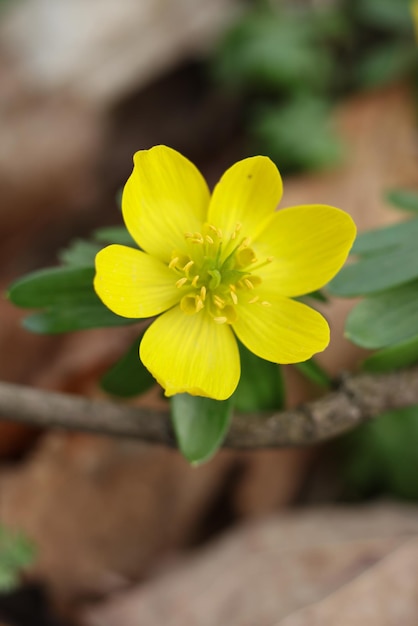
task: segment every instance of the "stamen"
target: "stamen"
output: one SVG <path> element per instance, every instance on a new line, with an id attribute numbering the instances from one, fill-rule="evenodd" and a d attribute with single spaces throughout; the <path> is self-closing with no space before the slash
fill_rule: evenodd
<path id="1" fill-rule="evenodd" d="M 214 240 L 208 235 L 206 235 L 205 238 L 206 242 L 212 245 L 214 244 Z"/>
<path id="2" fill-rule="evenodd" d="M 198 312 L 204 308 L 204 303 L 202 299 L 198 297 L 196 299 L 196 312 Z"/>
<path id="3" fill-rule="evenodd" d="M 247 302 L 250 304 L 251 304 L 255 303 L 259 301 L 260 297 L 258 295 L 256 296 Z"/>
<path id="4" fill-rule="evenodd" d="M 218 308 L 222 309 L 224 308 L 226 303 L 225 302 L 222 298 L 217 295 L 214 295 L 213 297 L 213 301 Z"/>
<path id="5" fill-rule="evenodd" d="M 271 303 L 268 301 L 263 301 L 262 300 L 261 305 L 269 307 L 267 306 L 271 306 Z"/>
<path id="6" fill-rule="evenodd" d="M 201 288 L 200 293 L 200 297 L 203 303 L 205 301 L 206 295 L 206 287 L 203 285 Z"/>
<path id="7" fill-rule="evenodd" d="M 192 266 L 194 265 L 194 261 L 192 260 L 191 260 L 183 267 L 183 271 L 187 274 Z"/>
<path id="8" fill-rule="evenodd" d="M 199 280 L 200 276 L 198 275 L 197 275 L 192 279 L 191 284 L 193 287 L 197 287 L 197 283 Z"/>
<path id="9" fill-rule="evenodd" d="M 230 292 L 231 299 L 235 305 L 238 304 L 238 298 L 236 294 L 232 289 Z"/>
<path id="10" fill-rule="evenodd" d="M 253 290 L 254 288 L 254 286 L 252 282 L 247 278 L 244 278 L 242 279 L 244 283 L 247 287 L 248 289 Z"/>
<path id="11" fill-rule="evenodd" d="M 219 317 L 214 317 L 213 319 L 216 323 L 221 324 L 223 324 L 227 322 L 227 317 L 223 316 Z"/>
<path id="12" fill-rule="evenodd" d="M 176 266 L 179 260 L 179 258 L 180 257 L 176 256 L 170 262 L 168 266 L 170 269 L 174 269 Z"/>
<path id="13" fill-rule="evenodd" d="M 188 280 L 188 278 L 187 277 L 183 277 L 177 281 L 176 280 L 176 284 L 175 282 L 177 288 L 181 288 Z"/>

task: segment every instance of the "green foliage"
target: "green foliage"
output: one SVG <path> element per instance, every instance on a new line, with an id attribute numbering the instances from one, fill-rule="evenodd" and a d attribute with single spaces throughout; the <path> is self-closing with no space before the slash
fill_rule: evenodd
<path id="1" fill-rule="evenodd" d="M 296 369 L 302 374 L 309 380 L 315 384 L 321 387 L 326 388 L 330 388 L 332 384 L 332 381 L 328 374 L 323 370 L 313 358 L 307 360 L 307 361 L 295 364 Z"/>
<path id="2" fill-rule="evenodd" d="M 42 308 L 43 310 L 27 317 L 23 322 L 24 327 L 35 333 L 52 334 L 75 331 L 93 328 L 119 326 L 134 323 L 138 320 L 123 318 L 113 313 L 100 301 L 93 288 L 94 267 L 59 267 L 41 270 L 30 273 L 12 284 L 7 294 L 9 298 L 15 305 L 25 308 Z"/>
<path id="3" fill-rule="evenodd" d="M 139 345 L 142 338 L 142 333 L 135 341 L 123 357 L 112 367 L 108 370 L 102 378 L 100 383 L 103 390 L 112 395 L 127 398 L 139 395 L 148 390 L 155 382 L 155 380 L 139 359 Z"/>
<path id="4" fill-rule="evenodd" d="M 281 367 L 275 364 L 261 359 L 251 352 L 239 342 L 240 357 L 241 361 L 241 377 L 237 388 L 233 395 L 233 402 L 234 406 L 238 411 L 247 412 L 262 410 L 266 410 L 283 409 L 285 401 L 285 390 L 283 377 Z"/>
<path id="5" fill-rule="evenodd" d="M 416 66 L 418 51 L 408 43 L 394 42 L 391 41 L 374 48 L 366 53 L 356 67 L 356 78 L 360 87 L 374 88 L 398 80 L 410 74 Z"/>
<path id="6" fill-rule="evenodd" d="M 171 398 L 171 412 L 173 425 L 178 445 L 182 453 L 191 464 L 198 465 L 209 460 L 216 452 L 222 443 L 227 432 L 232 414 L 233 402 L 232 397 L 225 401 L 221 401 L 185 394 L 177 394 Z"/>
<path id="7" fill-rule="evenodd" d="M 411 34 L 412 30 L 410 7 L 410 0 L 350 0 L 351 5 L 350 9 L 359 23 L 374 29 L 379 29 L 402 35 Z"/>
<path id="8" fill-rule="evenodd" d="M 256 145 L 260 147 L 260 151 L 266 151 L 275 162 L 280 164 L 281 169 L 294 170 L 299 168 L 308 169 L 322 169 L 326 167 L 334 166 L 341 162 L 344 152 L 342 141 L 334 132 L 330 120 L 330 105 L 325 101 L 309 95 L 298 95 L 282 106 L 269 106 L 260 111 L 256 117 L 251 129 Z"/>
<path id="9" fill-rule="evenodd" d="M 418 362 L 418 335 L 411 339 L 395 345 L 391 345 L 370 356 L 364 361 L 363 366 L 366 371 L 375 372 L 385 372 L 401 368 L 410 366 Z"/>
<path id="10" fill-rule="evenodd" d="M 32 564 L 35 557 L 35 550 L 34 546 L 23 533 L 4 527 L 6 526 L 0 525 L 0 592 L 7 592 L 11 590 L 19 584 L 20 575 L 22 570 Z"/>
<path id="11" fill-rule="evenodd" d="M 103 246 L 98 243 L 77 239 L 72 241 L 68 247 L 60 251 L 58 257 L 60 262 L 65 265 L 73 267 L 86 267 L 94 265 L 95 256 Z"/>
<path id="12" fill-rule="evenodd" d="M 408 211 L 414 212 L 418 212 L 418 193 L 416 190 L 402 189 L 390 189 L 386 194 L 386 200 L 394 206 L 401 209 Z"/>
<path id="13" fill-rule="evenodd" d="M 418 432 L 418 407 L 414 406 L 401 410 L 390 412 L 363 425 L 342 439 L 340 451 L 341 472 L 346 490 L 346 495 L 353 497 L 361 497 L 384 494 L 407 499 L 418 500 L 418 456 L 417 452 Z"/>

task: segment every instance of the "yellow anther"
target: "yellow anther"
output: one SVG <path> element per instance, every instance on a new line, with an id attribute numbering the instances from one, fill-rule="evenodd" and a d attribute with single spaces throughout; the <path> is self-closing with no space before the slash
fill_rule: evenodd
<path id="1" fill-rule="evenodd" d="M 244 283 L 248 289 L 253 290 L 254 288 L 254 287 L 253 283 L 249 279 L 245 277 L 243 280 Z"/>
<path id="2" fill-rule="evenodd" d="M 192 266 L 194 265 L 194 261 L 192 260 L 191 260 L 183 267 L 183 271 L 187 274 Z"/>
<path id="3" fill-rule="evenodd" d="M 183 234 L 186 239 L 190 239 L 194 237 L 193 233 L 189 232 L 187 232 Z"/>
<path id="4" fill-rule="evenodd" d="M 259 301 L 260 297 L 258 296 L 256 296 L 247 302 L 250 304 L 253 304 Z"/>
<path id="5" fill-rule="evenodd" d="M 191 284 L 193 287 L 197 287 L 197 283 L 199 280 L 200 276 L 198 275 L 197 275 L 192 279 Z"/>
<path id="6" fill-rule="evenodd" d="M 170 262 L 168 266 L 170 269 L 174 269 L 176 266 L 179 260 L 179 258 L 180 257 L 176 256 Z"/>
<path id="7" fill-rule="evenodd" d="M 219 316 L 221 317 L 214 317 L 213 319 L 216 323 L 221 324 L 223 324 L 227 322 L 227 317 L 223 316 Z"/>
<path id="8" fill-rule="evenodd" d="M 196 312 L 198 312 L 204 308 L 204 303 L 201 298 L 196 297 Z"/>
<path id="9" fill-rule="evenodd" d="M 214 244 L 214 242 L 213 238 L 208 235 L 206 235 L 205 238 L 206 242 L 212 245 Z"/>
<path id="10" fill-rule="evenodd" d="M 205 301 L 206 295 L 206 287 L 204 286 L 202 286 L 200 292 L 200 297 L 203 303 Z"/>
<path id="11" fill-rule="evenodd" d="M 232 289 L 230 292 L 231 299 L 235 305 L 238 304 L 238 298 L 236 294 Z"/>
<path id="12" fill-rule="evenodd" d="M 262 301 L 261 304 L 263 306 L 267 306 L 265 307 L 271 306 L 271 303 L 268 301 Z"/>
<path id="13" fill-rule="evenodd" d="M 266 259 L 267 262 L 269 263 L 273 261 L 274 260 L 274 256 L 268 256 Z"/>
<path id="14" fill-rule="evenodd" d="M 226 304 L 224 300 L 220 297 L 216 295 L 213 296 L 213 301 L 216 306 L 221 309 L 224 308 L 225 304 Z"/>
<path id="15" fill-rule="evenodd" d="M 176 284 L 175 282 L 177 288 L 180 288 L 185 285 L 185 284 L 188 280 L 188 278 L 187 277 L 183 277 L 177 281 L 176 280 Z"/>
<path id="16" fill-rule="evenodd" d="M 247 238 L 244 239 L 241 245 L 242 248 L 244 248 L 248 247 L 251 241 L 251 239 L 247 237 Z"/>

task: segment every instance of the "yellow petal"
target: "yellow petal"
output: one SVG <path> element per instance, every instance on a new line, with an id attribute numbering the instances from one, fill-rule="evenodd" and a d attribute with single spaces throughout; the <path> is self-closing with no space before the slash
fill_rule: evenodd
<path id="1" fill-rule="evenodd" d="M 302 303 L 283 297 L 277 296 L 269 301 L 269 305 L 258 302 L 251 304 L 243 304 L 238 307 L 238 317 L 233 326 L 234 331 L 245 346 L 256 355 L 266 360 L 283 364 L 301 362 L 307 360 L 316 353 L 324 350 L 329 342 L 329 328 L 325 319 L 316 311 Z"/>
<path id="2" fill-rule="evenodd" d="M 215 187 L 208 212 L 208 222 L 221 229 L 225 235 L 231 235 L 236 227 L 237 223 L 242 225 L 239 235 L 244 238 L 248 237 L 253 238 L 262 230 L 264 222 L 275 210 L 282 196 L 282 181 L 276 166 L 268 157 L 256 156 L 238 162 L 228 169 Z"/>
<path id="3" fill-rule="evenodd" d="M 141 318 L 156 315 L 178 303 L 180 299 L 180 293 L 175 284 L 175 273 L 160 261 L 141 251 L 121 245 L 111 245 L 100 251 L 96 256 L 96 275 L 94 281 L 94 287 L 97 294 L 106 306 L 115 313 L 121 316 L 131 318 Z"/>
<path id="4" fill-rule="evenodd" d="M 272 288 L 280 294 L 292 297 L 302 295 L 323 287 L 339 270 L 345 262 L 356 235 L 356 227 L 351 217 L 345 212 L 330 206 L 320 205 L 308 205 L 283 209 L 277 212 L 252 246 L 260 261 L 270 256 L 274 257 L 272 262 L 263 267 L 258 273 L 262 277 L 265 288 Z"/>
<path id="5" fill-rule="evenodd" d="M 217 324 L 203 311 L 194 315 L 186 315 L 179 307 L 175 307 L 155 320 L 145 333 L 140 346 L 140 359 L 166 391 L 167 396 L 185 392 L 194 395 L 209 397 L 222 401 L 232 395 L 238 383 L 240 375 L 240 365 L 238 347 L 234 336 L 228 324 Z"/>
<path id="6" fill-rule="evenodd" d="M 173 251 L 183 250 L 185 243 L 184 233 L 199 231 L 205 219 L 209 201 L 209 192 L 206 182 L 196 167 L 187 159 L 176 151 L 165 146 L 157 146 L 151 149 L 137 152 L 134 156 L 134 169 L 124 188 L 122 199 L 122 208 L 124 220 L 129 232 L 140 247 L 150 254 L 166 262 L 170 260 Z"/>

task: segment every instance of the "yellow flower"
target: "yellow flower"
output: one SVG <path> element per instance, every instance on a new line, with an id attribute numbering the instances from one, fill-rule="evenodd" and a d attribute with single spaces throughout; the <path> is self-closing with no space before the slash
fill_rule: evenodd
<path id="1" fill-rule="evenodd" d="M 240 361 L 236 337 L 251 351 L 261 358 L 281 364 L 300 362 L 325 349 L 329 342 L 329 328 L 325 318 L 303 303 L 291 299 L 318 289 L 328 282 L 343 265 L 355 237 L 355 226 L 349 215 L 339 209 L 322 205 L 306 205 L 275 211 L 282 194 L 282 181 L 277 168 L 269 158 L 261 156 L 244 159 L 227 170 L 215 188 L 211 196 L 204 178 L 192 163 L 176 151 L 163 145 L 135 153 L 133 171 L 125 186 L 122 199 L 123 217 L 128 230 L 141 250 L 113 244 L 100 251 L 96 258 L 95 290 L 106 306 L 118 315 L 130 318 L 145 318 L 160 315 L 145 332 L 140 347 L 140 359 L 165 390 L 167 396 L 182 392 L 224 400 L 234 392 L 240 378 Z"/>

